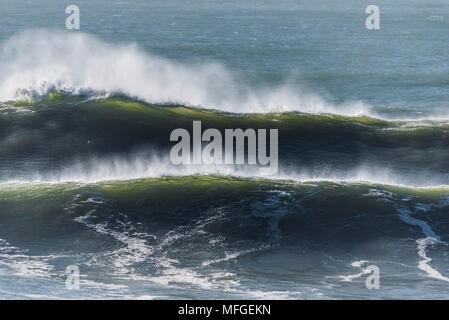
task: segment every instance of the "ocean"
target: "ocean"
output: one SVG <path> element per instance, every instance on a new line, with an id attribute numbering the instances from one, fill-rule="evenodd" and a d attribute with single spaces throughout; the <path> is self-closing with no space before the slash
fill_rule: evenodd
<path id="1" fill-rule="evenodd" d="M 98 1 L 0 1 L 0 299 L 449 299 L 449 7 L 446 0 L 405 0 L 364 3 L 355 0 L 279 1 L 154 0 Z M 170 162 L 171 132 L 179 127 L 191 131 L 193 121 L 200 121 L 204 129 L 278 129 L 278 171 L 265 175 L 257 165 L 175 164 Z M 365 24 L 369 3 L 380 7 L 380 29 L 368 29 Z M 67 5 L 79 6 L 80 29 L 67 30 Z"/>

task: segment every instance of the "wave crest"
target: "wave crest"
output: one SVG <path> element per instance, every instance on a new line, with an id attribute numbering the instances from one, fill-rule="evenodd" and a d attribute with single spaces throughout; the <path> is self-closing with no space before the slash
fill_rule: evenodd
<path id="1" fill-rule="evenodd" d="M 193 64 L 183 64 L 149 54 L 134 44 L 110 44 L 85 33 L 57 32 L 42 30 L 24 32 L 14 35 L 0 46 L 0 101 L 29 100 L 57 91 L 73 94 L 99 94 L 110 95 L 119 94 L 142 100 L 149 103 L 174 103 L 189 106 L 199 106 L 232 112 L 257 113 L 296 111 L 311 113 L 333 113 L 345 115 L 371 115 L 370 107 L 361 102 L 332 105 L 317 95 L 307 94 L 288 81 L 274 89 L 250 86 L 223 65 L 215 63 Z"/>

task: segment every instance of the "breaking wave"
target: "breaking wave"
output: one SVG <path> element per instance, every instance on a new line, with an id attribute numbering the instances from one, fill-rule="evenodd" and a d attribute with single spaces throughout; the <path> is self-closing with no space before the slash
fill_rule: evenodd
<path id="1" fill-rule="evenodd" d="M 124 95 L 151 103 L 174 103 L 189 106 L 197 106 L 231 112 L 258 113 L 296 111 L 311 113 L 332 113 L 346 115 L 372 114 L 370 107 L 361 102 L 351 102 L 334 105 L 316 95 L 308 93 L 287 80 L 284 84 L 275 89 L 251 86 L 229 69 L 217 62 L 184 64 L 149 54 L 135 44 L 111 44 L 84 33 L 68 33 L 41 30 L 24 32 L 14 35 L 0 46 L 0 101 L 32 100 L 56 91 L 74 94 L 113 95 L 117 94 Z"/>

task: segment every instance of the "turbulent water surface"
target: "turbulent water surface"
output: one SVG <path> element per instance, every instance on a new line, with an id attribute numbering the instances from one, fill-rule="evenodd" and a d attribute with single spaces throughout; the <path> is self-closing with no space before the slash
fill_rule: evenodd
<path id="1" fill-rule="evenodd" d="M 369 31 L 364 26 L 364 8 L 356 1 L 284 1 L 270 5 L 256 2 L 144 1 L 137 0 L 100 6 L 94 2 L 79 1 L 82 14 L 81 31 L 64 31 L 64 5 L 52 0 L 40 6 L 20 0 L 11 5 L 1 1 L 0 58 L 0 298 L 138 298 L 145 299 L 222 298 L 322 299 L 345 298 L 449 298 L 449 107 L 448 6 L 442 1 L 379 2 L 382 11 L 381 30 Z M 255 165 L 172 165 L 169 159 L 171 131 L 177 128 L 191 129 L 194 120 L 200 120 L 204 128 L 279 129 L 279 170 L 267 176 Z M 76 265 L 80 271 L 80 290 L 66 289 L 66 267 Z M 373 265 L 380 269 L 380 290 L 368 290 L 364 284 Z"/>

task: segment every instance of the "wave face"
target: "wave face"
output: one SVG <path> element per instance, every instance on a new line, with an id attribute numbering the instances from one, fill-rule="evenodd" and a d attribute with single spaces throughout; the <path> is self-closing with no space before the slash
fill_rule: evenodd
<path id="1" fill-rule="evenodd" d="M 96 182 L 108 180 L 124 180 L 153 177 L 201 175 L 226 175 L 302 181 L 332 181 L 363 182 L 420 187 L 432 187 L 449 184 L 449 157 L 447 153 L 449 123 L 438 121 L 387 121 L 366 117 L 346 117 L 334 115 L 318 115 L 299 113 L 255 114 L 233 114 L 175 105 L 153 105 L 120 97 L 96 98 L 56 94 L 27 106 L 16 103 L 5 104 L 0 111 L 0 146 L 2 150 L 0 182 Z M 203 129 L 216 128 L 222 131 L 228 128 L 262 128 L 266 129 L 275 128 L 279 130 L 279 171 L 269 176 L 261 173 L 259 167 L 247 165 L 197 165 L 177 166 L 171 165 L 168 156 L 173 143 L 169 141 L 170 133 L 177 128 L 191 129 L 194 120 L 201 120 Z M 429 152 L 433 154 L 432 159 L 428 157 Z"/>
<path id="2" fill-rule="evenodd" d="M 60 33 L 41 30 L 14 35 L 0 46 L 0 242 L 0 298 L 247 298 L 251 299 L 346 298 L 447 298 L 448 273 L 449 209 L 449 123 L 443 115 L 410 117 L 398 109 L 383 112 L 362 102 L 331 103 L 317 95 L 300 89 L 291 80 L 275 87 L 256 85 L 222 65 L 215 63 L 181 63 L 149 54 L 137 45 L 111 44 L 84 33 Z M 193 121 L 201 120 L 203 129 L 279 129 L 279 170 L 276 174 L 265 175 L 258 166 L 171 165 L 168 156 L 173 143 L 169 139 L 171 131 L 179 127 L 191 130 Z M 68 265 L 80 266 L 81 290 L 71 291 L 64 288 L 65 270 Z M 381 290 L 366 290 L 365 281 L 372 264 L 381 270 Z"/>
<path id="3" fill-rule="evenodd" d="M 41 288 L 47 297 L 172 298 L 190 297 L 209 298 L 302 298 L 360 298 L 368 294 L 377 298 L 392 298 L 398 295 L 397 285 L 407 287 L 398 294 L 412 299 L 418 294 L 425 297 L 443 298 L 446 294 L 448 259 L 446 253 L 449 236 L 447 208 L 449 204 L 448 188 L 424 190 L 364 184 L 298 183 L 253 179 L 209 177 L 179 177 L 90 184 L 8 184 L 0 187 L 0 231 L 5 240 L 1 242 L 0 271 L 12 275 L 0 281 L 0 292 L 9 297 L 28 297 L 20 288 L 15 292 L 6 292 L 7 282 L 22 279 Z M 395 274 L 391 279 L 381 280 L 382 290 L 368 291 L 364 286 L 364 269 L 374 263 L 386 274 Z M 79 291 L 64 291 L 59 279 L 68 264 L 79 266 L 82 276 Z M 386 249 L 390 257 L 385 258 Z"/>

